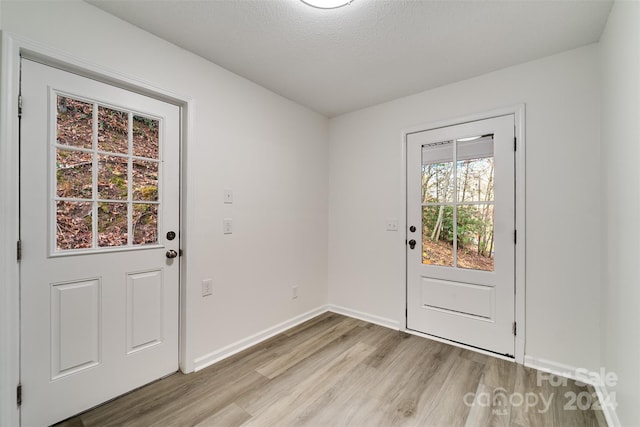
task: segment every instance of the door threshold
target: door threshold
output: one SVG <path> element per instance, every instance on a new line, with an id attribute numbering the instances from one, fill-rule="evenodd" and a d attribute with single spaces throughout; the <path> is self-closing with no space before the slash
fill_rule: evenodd
<path id="1" fill-rule="evenodd" d="M 402 331 L 413 335 L 439 342 L 447 344 L 464 349 L 468 350 L 485 355 L 493 357 L 512 362 L 516 362 L 515 356 L 498 353 L 477 347 L 455 341 L 432 335 L 418 331 L 406 328 L 405 327 Z"/>

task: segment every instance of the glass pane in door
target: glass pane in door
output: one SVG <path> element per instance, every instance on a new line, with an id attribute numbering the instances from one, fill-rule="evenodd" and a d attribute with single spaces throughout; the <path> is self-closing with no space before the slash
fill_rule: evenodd
<path id="1" fill-rule="evenodd" d="M 494 201 L 494 168 L 493 145 L 493 135 L 484 135 L 457 141 L 456 187 L 458 203 L 483 201 L 481 202 Z"/>
<path id="2" fill-rule="evenodd" d="M 494 271 L 494 254 L 495 250 L 494 241 L 494 206 L 491 204 L 474 204 L 472 205 L 459 205 L 457 208 L 457 225 L 456 229 L 457 233 L 457 267 L 461 268 L 488 271 Z"/>
<path id="3" fill-rule="evenodd" d="M 128 242 L 128 228 L 127 207 L 127 203 L 114 203 L 102 202 L 98 204 L 98 245 L 101 247 L 113 247 L 126 246 Z"/>
<path id="4" fill-rule="evenodd" d="M 56 195 L 61 198 L 92 199 L 92 153 L 81 151 L 63 149 L 57 148 L 56 153 Z"/>
<path id="5" fill-rule="evenodd" d="M 423 207 L 422 223 L 423 224 L 422 235 L 422 264 L 444 266 L 453 266 L 454 257 L 454 253 L 452 240 L 454 231 L 453 228 L 453 207 L 450 205 L 442 205 L 438 206 L 427 206 Z"/>
<path id="6" fill-rule="evenodd" d="M 140 201 L 158 201 L 158 185 L 159 163 L 155 162 L 138 160 L 137 159 L 133 161 L 133 167 L 132 171 L 133 183 L 132 189 L 133 193 L 133 200 Z"/>
<path id="7" fill-rule="evenodd" d="M 123 111 L 116 110 L 99 105 L 98 110 L 98 150 L 113 153 L 128 154 L 128 113 Z"/>
<path id="8" fill-rule="evenodd" d="M 56 248 L 60 250 L 84 249 L 92 247 L 92 203 L 56 201 Z"/>
<path id="9" fill-rule="evenodd" d="M 494 270 L 494 181 L 494 134 L 489 134 L 460 139 L 456 141 L 456 199 L 457 267 L 461 268 L 488 271 Z"/>
<path id="10" fill-rule="evenodd" d="M 159 121 L 141 116 L 133 115 L 133 129 L 132 133 L 133 145 L 133 154 L 136 156 L 154 159 L 159 159 Z"/>
<path id="11" fill-rule="evenodd" d="M 444 203 L 453 201 L 453 190 L 452 185 L 454 173 L 453 154 L 453 141 L 447 141 L 438 143 L 422 145 L 422 203 Z"/>
<path id="12" fill-rule="evenodd" d="M 57 96 L 56 135 L 56 140 L 57 144 L 73 147 L 91 149 L 93 141 L 93 104 L 59 95 Z"/>
<path id="13" fill-rule="evenodd" d="M 494 234 L 494 134 L 486 134 L 422 145 L 421 177 L 422 217 L 422 255 L 423 264 L 489 271 L 494 271 Z"/>
<path id="14" fill-rule="evenodd" d="M 454 209 L 454 178 L 455 174 L 454 153 L 454 141 L 444 141 L 422 145 L 421 198 L 423 206 L 422 217 L 422 264 L 442 266 L 454 266 L 454 249 L 453 245 L 454 227 L 453 215 Z"/>
<path id="15" fill-rule="evenodd" d="M 132 226 L 133 230 L 133 244 L 137 245 L 154 244 L 158 243 L 158 204 L 153 204 L 137 203 L 133 205 L 133 222 Z"/>
<path id="16" fill-rule="evenodd" d="M 99 198 L 103 200 L 126 200 L 128 193 L 128 159 L 125 157 L 111 156 L 98 154 L 98 181 L 97 185 Z"/>
<path id="17" fill-rule="evenodd" d="M 142 245 L 159 244 L 159 213 L 161 209 L 161 134 L 162 120 L 135 115 L 130 111 L 115 109 L 97 103 L 85 102 L 59 94 L 55 110 L 57 131 L 53 172 L 51 176 L 54 181 L 52 199 L 56 206 L 50 231 L 55 241 L 52 249 L 58 253 L 77 249 L 138 248 Z M 97 132 L 93 132 L 93 116 L 97 117 Z"/>

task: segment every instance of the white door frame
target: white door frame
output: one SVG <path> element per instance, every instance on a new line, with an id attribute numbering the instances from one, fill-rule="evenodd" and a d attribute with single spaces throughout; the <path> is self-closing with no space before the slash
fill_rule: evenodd
<path id="1" fill-rule="evenodd" d="M 517 241 L 515 251 L 515 318 L 517 326 L 517 331 L 515 343 L 515 361 L 524 365 L 525 345 L 525 296 L 525 237 L 525 175 L 525 104 L 520 104 L 490 111 L 411 127 L 403 130 L 402 137 L 401 194 L 403 194 L 400 225 L 404 231 L 404 238 L 407 239 L 407 166 L 407 135 L 415 132 L 424 131 L 507 115 L 514 114 L 515 124 L 515 133 L 517 141 L 517 149 L 515 153 L 515 175 L 516 209 L 515 228 L 517 232 Z M 478 349 L 444 340 L 425 334 L 406 329 L 407 289 L 407 255 L 405 249 L 405 267 L 401 281 L 402 287 L 401 293 L 404 303 L 403 311 L 399 314 L 399 318 L 404 320 L 402 328 L 405 332 L 456 345 L 478 351 Z M 501 357 L 493 353 L 482 352 L 493 356 Z"/>
<path id="2" fill-rule="evenodd" d="M 159 88 L 139 79 L 104 67 L 89 63 L 66 53 L 6 32 L 0 32 L 1 59 L 0 80 L 0 196 L 0 269 L 3 273 L 0 283 L 0 348 L 4 349 L 0 354 L 0 425 L 19 425 L 20 419 L 16 390 L 20 380 L 20 367 L 19 264 L 16 259 L 16 245 L 19 238 L 19 170 L 19 160 L 18 97 L 20 82 L 20 60 L 21 56 L 58 68 L 181 106 L 181 163 L 180 240 L 181 248 L 186 248 L 190 234 L 187 226 L 192 223 L 193 201 L 187 194 L 187 185 L 191 180 L 190 163 L 195 103 L 191 98 Z M 188 307 L 193 306 L 185 289 L 189 279 L 187 257 L 183 256 L 180 260 L 179 368 L 186 373 L 195 370 L 189 344 L 192 330 Z"/>

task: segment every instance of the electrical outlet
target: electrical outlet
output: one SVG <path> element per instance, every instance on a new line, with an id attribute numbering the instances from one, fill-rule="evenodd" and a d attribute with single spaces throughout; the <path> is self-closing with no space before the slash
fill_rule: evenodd
<path id="1" fill-rule="evenodd" d="M 202 281 L 202 296 L 204 297 L 212 295 L 213 291 L 213 288 L 212 279 L 206 279 Z"/>
<path id="2" fill-rule="evenodd" d="M 387 219 L 386 223 L 386 227 L 387 231 L 398 231 L 398 226 L 399 228 L 398 221 L 398 220 L 394 218 L 389 218 L 391 219 Z"/>
<path id="3" fill-rule="evenodd" d="M 298 286 L 294 285 L 293 287 L 292 285 L 292 299 L 297 299 L 298 297 Z"/>

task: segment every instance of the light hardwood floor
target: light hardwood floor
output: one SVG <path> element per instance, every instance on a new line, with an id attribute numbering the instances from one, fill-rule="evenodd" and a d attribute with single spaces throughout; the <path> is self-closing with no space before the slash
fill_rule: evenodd
<path id="1" fill-rule="evenodd" d="M 556 387 L 545 379 L 540 380 L 537 371 L 506 361 L 332 313 L 326 313 L 197 373 L 186 375 L 177 373 L 61 423 L 60 427 L 123 426 L 471 426 L 606 426 L 601 411 L 571 409 L 571 396 L 592 392 L 570 380 Z"/>

